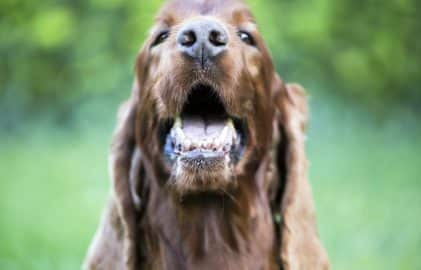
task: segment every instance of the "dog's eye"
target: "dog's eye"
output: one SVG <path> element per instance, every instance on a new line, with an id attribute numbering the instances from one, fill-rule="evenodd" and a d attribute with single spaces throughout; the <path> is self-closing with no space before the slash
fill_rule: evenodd
<path id="1" fill-rule="evenodd" d="M 156 46 L 160 44 L 166 40 L 169 36 L 169 32 L 170 31 L 166 30 L 158 34 L 151 46 Z"/>
<path id="2" fill-rule="evenodd" d="M 253 36 L 249 33 L 245 31 L 238 31 L 238 35 L 243 42 L 251 46 L 255 46 L 256 44 L 254 39 Z"/>

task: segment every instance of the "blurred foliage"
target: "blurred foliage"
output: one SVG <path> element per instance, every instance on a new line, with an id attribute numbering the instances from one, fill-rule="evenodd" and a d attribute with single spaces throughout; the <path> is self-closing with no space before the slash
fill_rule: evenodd
<path id="1" fill-rule="evenodd" d="M 13 120 L 14 115 L 36 112 L 53 107 L 67 115 L 80 100 L 101 96 L 126 96 L 130 88 L 134 58 L 152 23 L 154 14 L 163 1 L 119 0 L 51 0 L 41 1 L 19 0 L 1 0 L 0 5 L 0 31 L 2 35 L 0 42 L 0 112 Z M 421 80 L 421 40 L 420 36 L 421 22 L 416 16 L 421 7 L 421 2 L 416 0 L 366 1 L 341 0 L 289 1 L 269 0 L 265 1 L 249 0 L 249 4 L 256 14 L 261 30 L 274 56 L 279 72 L 287 80 L 301 81 L 311 92 L 320 89 L 352 99 L 376 110 L 384 111 L 392 106 L 416 106 L 421 100 L 421 92 L 418 88 Z"/>
<path id="2" fill-rule="evenodd" d="M 159 1 L 125 1 L 119 0 L 57 1 L 1 0 L 0 5 L 0 31 L 2 35 L 0 42 L 0 56 L 2 60 L 0 66 L 0 102 L 3 115 L 8 115 L 9 119 L 16 115 L 42 111 L 52 107 L 59 113 L 67 115 L 72 112 L 72 108 L 83 100 L 103 95 L 107 96 L 120 93 L 127 95 L 130 88 L 134 57 L 152 22 L 153 14 L 159 5 Z"/>
<path id="3" fill-rule="evenodd" d="M 308 80 L 332 93 L 342 94 L 376 110 L 381 112 L 393 105 L 399 105 L 416 107 L 421 100 L 421 92 L 419 88 L 421 80 L 421 40 L 420 36 L 421 22 L 416 16 L 421 9 L 421 2 L 416 0 L 402 0 L 380 1 L 375 0 L 361 1 L 346 0 L 284 1 L 271 0 L 268 4 L 261 5 L 261 1 L 256 0 L 253 5 L 259 10 L 257 16 L 274 55 L 281 74 L 287 74 L 287 78 L 299 81 Z"/>

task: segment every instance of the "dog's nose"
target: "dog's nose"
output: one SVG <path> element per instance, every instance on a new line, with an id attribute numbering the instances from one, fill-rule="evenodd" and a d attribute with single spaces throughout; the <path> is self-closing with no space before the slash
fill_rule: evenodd
<path id="1" fill-rule="evenodd" d="M 228 36 L 227 32 L 222 25 L 215 21 L 210 19 L 200 19 L 188 23 L 181 28 L 177 36 L 177 41 L 180 51 L 189 56 L 201 62 L 202 66 L 209 60 L 223 53 L 226 49 L 228 42 Z"/>

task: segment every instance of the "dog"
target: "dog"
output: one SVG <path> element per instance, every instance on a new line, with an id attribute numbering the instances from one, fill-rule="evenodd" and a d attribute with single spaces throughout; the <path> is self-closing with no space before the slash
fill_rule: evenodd
<path id="1" fill-rule="evenodd" d="M 238 0 L 169 0 L 157 15 L 155 24 L 136 60 L 135 78 L 130 99 L 121 107 L 111 149 L 109 164 L 112 181 L 112 194 L 85 261 L 85 269 L 119 269 L 182 270 L 186 269 L 315 270 L 329 268 L 328 258 L 318 236 L 311 190 L 306 176 L 307 164 L 304 144 L 307 119 L 307 104 L 305 92 L 299 84 L 285 84 L 276 72 L 270 56 L 250 11 L 244 3 Z"/>

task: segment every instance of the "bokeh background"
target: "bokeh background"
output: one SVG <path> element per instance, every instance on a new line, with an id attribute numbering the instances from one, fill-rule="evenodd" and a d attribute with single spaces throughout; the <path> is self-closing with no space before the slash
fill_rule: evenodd
<path id="1" fill-rule="evenodd" d="M 360 1 L 350 0 L 316 0 L 312 1 L 248 0 L 276 62 L 277 68 L 284 80 L 300 82 L 310 93 L 311 113 L 308 144 L 311 183 L 314 191 L 321 237 L 329 253 L 333 269 L 421 269 L 421 88 L 421 2 L 417 0 Z M 107 172 L 107 154 L 118 104 L 129 96 L 135 56 L 148 32 L 161 1 L 127 0 L 0 0 L 0 269 L 13 270 L 78 269 L 96 227 L 110 188 Z"/>

